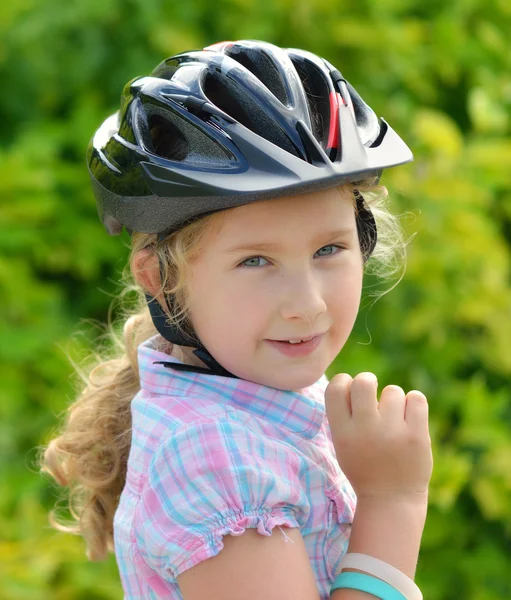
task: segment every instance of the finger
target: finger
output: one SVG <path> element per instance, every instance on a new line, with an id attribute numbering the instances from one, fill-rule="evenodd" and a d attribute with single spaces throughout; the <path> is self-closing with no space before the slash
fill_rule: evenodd
<path id="1" fill-rule="evenodd" d="M 415 390 L 408 392 L 406 398 L 405 419 L 411 428 L 420 433 L 427 433 L 428 429 L 428 420 L 429 408 L 427 398 L 422 392 Z"/>
<path id="2" fill-rule="evenodd" d="M 353 418 L 363 418 L 378 417 L 378 406 L 377 393 L 378 381 L 375 375 L 369 372 L 364 372 L 357 375 L 353 380 L 351 387 L 351 407 Z"/>
<path id="3" fill-rule="evenodd" d="M 401 387 L 394 385 L 389 385 L 383 389 L 378 406 L 380 415 L 385 422 L 388 423 L 405 422 L 406 397 L 405 392 Z"/>
<path id="4" fill-rule="evenodd" d="M 329 423 L 331 428 L 337 425 L 347 421 L 351 418 L 350 387 L 353 379 L 349 374 L 344 373 L 335 375 L 329 383 L 325 391 L 325 407 Z"/>

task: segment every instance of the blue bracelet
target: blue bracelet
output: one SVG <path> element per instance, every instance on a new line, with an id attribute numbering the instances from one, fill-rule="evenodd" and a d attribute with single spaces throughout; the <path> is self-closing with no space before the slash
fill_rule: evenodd
<path id="1" fill-rule="evenodd" d="M 330 592 L 336 589 L 343 588 L 353 589 L 369 593 L 382 600 L 407 600 L 407 598 L 392 586 L 381 580 L 370 575 L 354 572 L 341 572 L 335 579 Z"/>

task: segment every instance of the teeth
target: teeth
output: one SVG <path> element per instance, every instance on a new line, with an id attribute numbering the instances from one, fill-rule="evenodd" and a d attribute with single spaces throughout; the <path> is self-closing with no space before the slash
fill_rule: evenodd
<path id="1" fill-rule="evenodd" d="M 309 341 L 314 338 L 310 337 L 312 338 L 302 339 L 304 340 L 294 341 L 294 342 L 290 340 L 289 339 L 289 343 L 294 344 L 300 343 L 302 342 Z"/>

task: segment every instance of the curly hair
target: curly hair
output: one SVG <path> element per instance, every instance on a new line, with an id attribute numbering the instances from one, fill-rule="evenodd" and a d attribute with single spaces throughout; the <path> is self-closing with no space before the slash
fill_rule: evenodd
<path id="1" fill-rule="evenodd" d="M 133 232 L 129 262 L 123 273 L 124 287 L 118 297 L 121 309 L 120 315 L 113 322 L 110 309 L 106 332 L 97 341 L 97 347 L 87 364 L 77 365 L 72 362 L 79 379 L 76 400 L 65 410 L 57 436 L 41 447 L 38 459 L 41 472 L 49 474 L 68 494 L 68 506 L 74 521 L 66 523 L 59 519 L 55 508 L 49 515 L 49 524 L 57 530 L 83 536 L 88 560 L 103 561 L 109 551 L 114 552 L 113 520 L 125 482 L 128 458 L 131 444 L 131 401 L 140 389 L 137 355 L 137 348 L 141 343 L 157 334 L 148 309 L 144 291 L 135 281 L 132 272 L 134 259 L 139 250 L 150 249 L 164 266 L 162 290 L 175 296 L 176 313 L 168 315 L 169 321 L 182 327 L 187 319 L 187 281 L 190 263 L 200 250 L 203 237 L 218 221 L 221 212 L 203 217 L 159 241 L 156 234 Z M 362 194 L 376 221 L 379 241 L 364 269 L 386 279 L 395 274 L 406 259 L 406 246 L 398 219 L 387 208 L 387 189 L 370 181 L 339 186 L 340 193 L 351 195 L 356 210 L 355 190 Z M 160 337 L 159 350 L 170 353 L 173 346 Z M 126 295 L 133 292 L 137 298 L 127 306 Z"/>

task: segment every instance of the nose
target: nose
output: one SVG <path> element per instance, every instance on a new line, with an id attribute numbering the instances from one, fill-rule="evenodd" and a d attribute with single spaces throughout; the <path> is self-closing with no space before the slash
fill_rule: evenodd
<path id="1" fill-rule="evenodd" d="M 321 314 L 327 312 L 327 305 L 325 301 L 321 281 L 311 271 L 308 271 L 297 274 L 285 276 L 286 280 L 281 287 L 282 291 L 280 306 L 281 316 L 286 320 L 302 320 L 314 324 L 316 318 Z"/>

